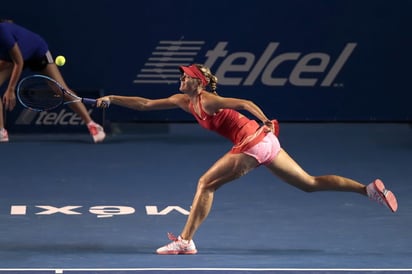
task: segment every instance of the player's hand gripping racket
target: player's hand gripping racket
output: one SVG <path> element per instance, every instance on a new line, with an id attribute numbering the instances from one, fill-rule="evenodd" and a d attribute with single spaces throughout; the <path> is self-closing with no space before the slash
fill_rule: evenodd
<path id="1" fill-rule="evenodd" d="M 48 76 L 35 74 L 24 78 L 19 82 L 17 89 L 17 98 L 22 105 L 27 108 L 34 111 L 47 111 L 59 107 L 59 106 L 76 102 L 82 102 L 89 105 L 96 105 L 96 99 L 87 98 L 83 98 L 76 95 L 67 90 L 60 84 L 56 81 Z M 109 102 L 104 101 L 105 107 L 109 107 Z"/>

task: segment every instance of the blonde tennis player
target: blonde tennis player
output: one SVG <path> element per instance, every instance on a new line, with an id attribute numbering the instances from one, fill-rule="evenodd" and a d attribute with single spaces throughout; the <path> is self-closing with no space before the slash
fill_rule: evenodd
<path id="1" fill-rule="evenodd" d="M 193 238 L 198 228 L 207 217 L 211 209 L 215 191 L 223 185 L 240 177 L 260 166 L 266 167 L 275 175 L 287 183 L 306 192 L 323 191 L 339 191 L 352 192 L 364 195 L 386 206 L 394 212 L 398 209 L 397 202 L 393 193 L 386 189 L 382 181 L 378 179 L 366 186 L 351 179 L 335 175 L 311 176 L 295 162 L 281 146 L 277 137 L 279 129 L 276 119 L 271 121 L 257 105 L 248 100 L 221 97 L 216 93 L 217 77 L 212 74 L 209 68 L 202 65 L 194 64 L 189 66 L 181 66 L 180 93 L 161 99 L 150 99 L 139 97 L 109 95 L 98 99 L 98 107 L 105 101 L 117 105 L 141 111 L 160 110 L 179 108 L 192 114 L 200 125 L 205 128 L 216 132 L 232 141 L 233 146 L 229 152 L 215 162 L 198 180 L 197 189 L 192 204 L 191 210 L 185 225 L 179 236 L 176 237 L 169 233 L 170 243 L 157 249 L 157 254 L 196 254 L 197 250 Z M 257 119 L 260 123 L 250 119 L 243 115 L 238 111 L 247 111 Z M 206 90 L 210 87 L 210 92 Z"/>

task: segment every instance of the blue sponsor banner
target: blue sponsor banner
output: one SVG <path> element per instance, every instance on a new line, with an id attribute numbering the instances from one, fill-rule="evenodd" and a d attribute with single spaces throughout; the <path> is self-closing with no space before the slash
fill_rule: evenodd
<path id="1" fill-rule="evenodd" d="M 68 63 L 61 69 L 71 87 L 102 88 L 109 94 L 133 95 L 154 98 L 161 98 L 179 92 L 179 64 L 203 63 L 209 66 L 219 79 L 217 92 L 223 96 L 244 98 L 252 100 L 262 107 L 267 115 L 283 121 L 410 121 L 412 117 L 412 95 L 409 84 L 412 38 L 410 34 L 412 1 L 359 1 L 355 0 L 337 1 L 322 0 L 258 1 L 222 1 L 214 0 L 203 2 L 188 0 L 117 1 L 101 0 L 27 1 L 17 0 L 7 4 L 4 16 L 13 17 L 15 21 L 40 33 L 47 39 L 53 55 L 64 54 Z M 107 113 L 108 119 L 115 121 L 194 121 L 192 116 L 178 109 L 156 112 L 138 112 L 113 106 Z M 74 19 L 62 20 L 60 16 L 62 12 Z M 21 10 L 22 2 L 27 9 Z M 46 5 L 48 12 L 43 12 Z"/>

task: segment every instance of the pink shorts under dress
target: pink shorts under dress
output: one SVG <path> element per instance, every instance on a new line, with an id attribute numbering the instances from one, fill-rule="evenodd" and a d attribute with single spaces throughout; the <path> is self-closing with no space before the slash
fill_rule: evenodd
<path id="1" fill-rule="evenodd" d="M 276 157 L 279 152 L 281 148 L 278 138 L 271 132 L 269 132 L 264 138 L 263 140 L 249 149 L 243 152 L 244 153 L 255 158 L 261 166 L 269 163 L 270 162 Z"/>

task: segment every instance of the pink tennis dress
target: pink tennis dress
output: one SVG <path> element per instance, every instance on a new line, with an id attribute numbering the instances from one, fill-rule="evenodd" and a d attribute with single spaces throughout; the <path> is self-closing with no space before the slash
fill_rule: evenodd
<path id="1" fill-rule="evenodd" d="M 250 119 L 233 109 L 223 109 L 212 115 L 210 115 L 203 110 L 201 103 L 201 98 L 199 93 L 198 107 L 201 112 L 199 116 L 195 111 L 192 102 L 189 106 L 191 112 L 194 116 L 199 124 L 204 128 L 215 132 L 230 140 L 234 144 L 231 150 L 231 153 L 244 153 L 253 157 L 261 164 L 265 164 L 271 161 L 277 154 L 280 150 L 280 145 L 276 136 L 272 133 L 267 132 L 254 120 Z"/>

